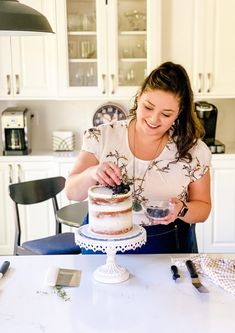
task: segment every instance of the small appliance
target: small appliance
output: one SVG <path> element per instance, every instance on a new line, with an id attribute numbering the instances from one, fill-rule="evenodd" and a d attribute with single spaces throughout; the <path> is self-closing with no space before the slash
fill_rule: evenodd
<path id="1" fill-rule="evenodd" d="M 18 107 L 9 107 L 2 112 L 2 131 L 3 151 L 3 155 L 26 155 L 31 152 L 30 141 L 31 132 L 30 125 L 30 120 L 31 116 L 26 108 Z"/>
<path id="2" fill-rule="evenodd" d="M 215 105 L 209 103 L 205 101 L 200 101 L 195 103 L 195 111 L 201 123 L 205 130 L 205 135 L 203 139 L 203 140 L 208 146 L 212 153 L 224 153 L 225 151 L 225 145 L 221 142 L 220 141 L 215 139 L 216 135 L 216 131 L 217 117 L 218 111 Z"/>

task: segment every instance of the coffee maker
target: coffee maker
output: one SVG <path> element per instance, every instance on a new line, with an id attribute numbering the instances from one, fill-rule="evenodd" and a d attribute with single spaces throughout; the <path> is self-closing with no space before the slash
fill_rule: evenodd
<path id="1" fill-rule="evenodd" d="M 224 153 L 225 151 L 225 147 L 223 143 L 218 140 L 215 139 L 216 135 L 216 131 L 217 117 L 218 111 L 215 105 L 209 103 L 205 101 L 200 101 L 195 103 L 195 111 L 205 131 L 205 135 L 203 139 L 203 140 L 208 146 L 212 153 Z"/>
<path id="2" fill-rule="evenodd" d="M 9 107 L 2 112 L 2 131 L 3 151 L 3 155 L 26 155 L 31 152 L 30 139 L 31 132 L 30 125 L 30 115 L 27 108 L 17 107 Z"/>

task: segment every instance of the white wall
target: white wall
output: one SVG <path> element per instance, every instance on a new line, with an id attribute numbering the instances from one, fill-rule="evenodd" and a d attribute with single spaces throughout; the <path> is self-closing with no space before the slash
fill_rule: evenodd
<path id="1" fill-rule="evenodd" d="M 70 130 L 74 131 L 76 139 L 76 149 L 80 149 L 82 136 L 85 129 L 92 126 L 92 122 L 93 116 L 97 108 L 106 102 L 100 101 L 31 101 L 1 102 L 0 100 L 0 114 L 6 107 L 13 106 L 23 106 L 28 108 L 28 110 L 35 116 L 32 120 L 32 150 L 47 150 L 52 148 L 52 132 L 56 130 Z M 119 104 L 127 110 L 128 110 L 128 102 L 116 102 Z"/>
<path id="2" fill-rule="evenodd" d="M 13 106 L 26 106 L 34 115 L 32 122 L 32 150 L 51 150 L 52 144 L 52 132 L 55 130 L 74 130 L 76 137 L 76 149 L 80 149 L 83 132 L 86 128 L 92 126 L 92 120 L 94 113 L 98 107 L 104 103 L 104 101 L 0 101 L 0 114 L 6 107 Z M 216 105 L 218 109 L 218 119 L 216 137 L 224 143 L 225 143 L 228 153 L 231 146 L 235 146 L 235 99 L 231 99 L 227 100 L 207 100 Z M 130 101 L 112 101 L 123 106 L 128 111 Z M 1 149 L 0 154 L 2 150 L 1 142 L 0 144 Z"/>

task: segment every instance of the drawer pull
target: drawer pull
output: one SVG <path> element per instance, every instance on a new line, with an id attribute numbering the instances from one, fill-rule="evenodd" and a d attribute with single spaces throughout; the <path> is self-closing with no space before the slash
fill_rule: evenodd
<path id="1" fill-rule="evenodd" d="M 203 76 L 202 73 L 200 73 L 198 74 L 199 84 L 198 93 L 201 93 L 202 91 L 202 80 Z"/>
<path id="2" fill-rule="evenodd" d="M 105 94 L 106 93 L 105 84 L 106 75 L 104 74 L 102 74 L 103 87 L 102 94 Z"/>
<path id="3" fill-rule="evenodd" d="M 10 185 L 13 181 L 13 168 L 11 164 L 8 165 L 9 169 L 9 183 Z"/>
<path id="4" fill-rule="evenodd" d="M 19 75 L 17 74 L 15 75 L 16 89 L 16 94 L 19 95 L 20 91 L 20 84 Z"/>
<path id="5" fill-rule="evenodd" d="M 7 84 L 7 94 L 10 95 L 11 93 L 11 81 L 9 73 L 7 76 L 6 74 Z"/>

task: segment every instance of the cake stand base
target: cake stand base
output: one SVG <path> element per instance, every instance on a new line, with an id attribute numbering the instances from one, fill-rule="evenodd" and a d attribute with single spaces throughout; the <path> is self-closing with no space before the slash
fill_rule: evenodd
<path id="1" fill-rule="evenodd" d="M 93 274 L 94 279 L 99 282 L 108 283 L 119 283 L 128 280 L 129 276 L 129 273 L 127 269 L 118 265 L 116 262 L 116 254 L 118 251 L 123 252 L 130 250 L 134 250 L 139 247 L 145 244 L 146 240 L 146 233 L 145 229 L 139 226 L 134 225 L 132 230 L 125 234 L 118 236 L 104 236 L 95 234 L 89 230 L 89 225 L 84 225 L 77 229 L 75 233 L 75 238 L 76 244 L 83 248 L 87 250 L 100 251 L 107 254 L 106 264 L 101 266 L 97 268 Z"/>
<path id="2" fill-rule="evenodd" d="M 116 252 L 113 252 L 107 251 L 107 257 L 106 264 L 101 266 L 97 268 L 93 274 L 95 280 L 99 282 L 108 283 L 119 283 L 128 280 L 129 276 L 129 273 L 127 269 L 118 265 L 115 260 L 115 256 Z"/>

